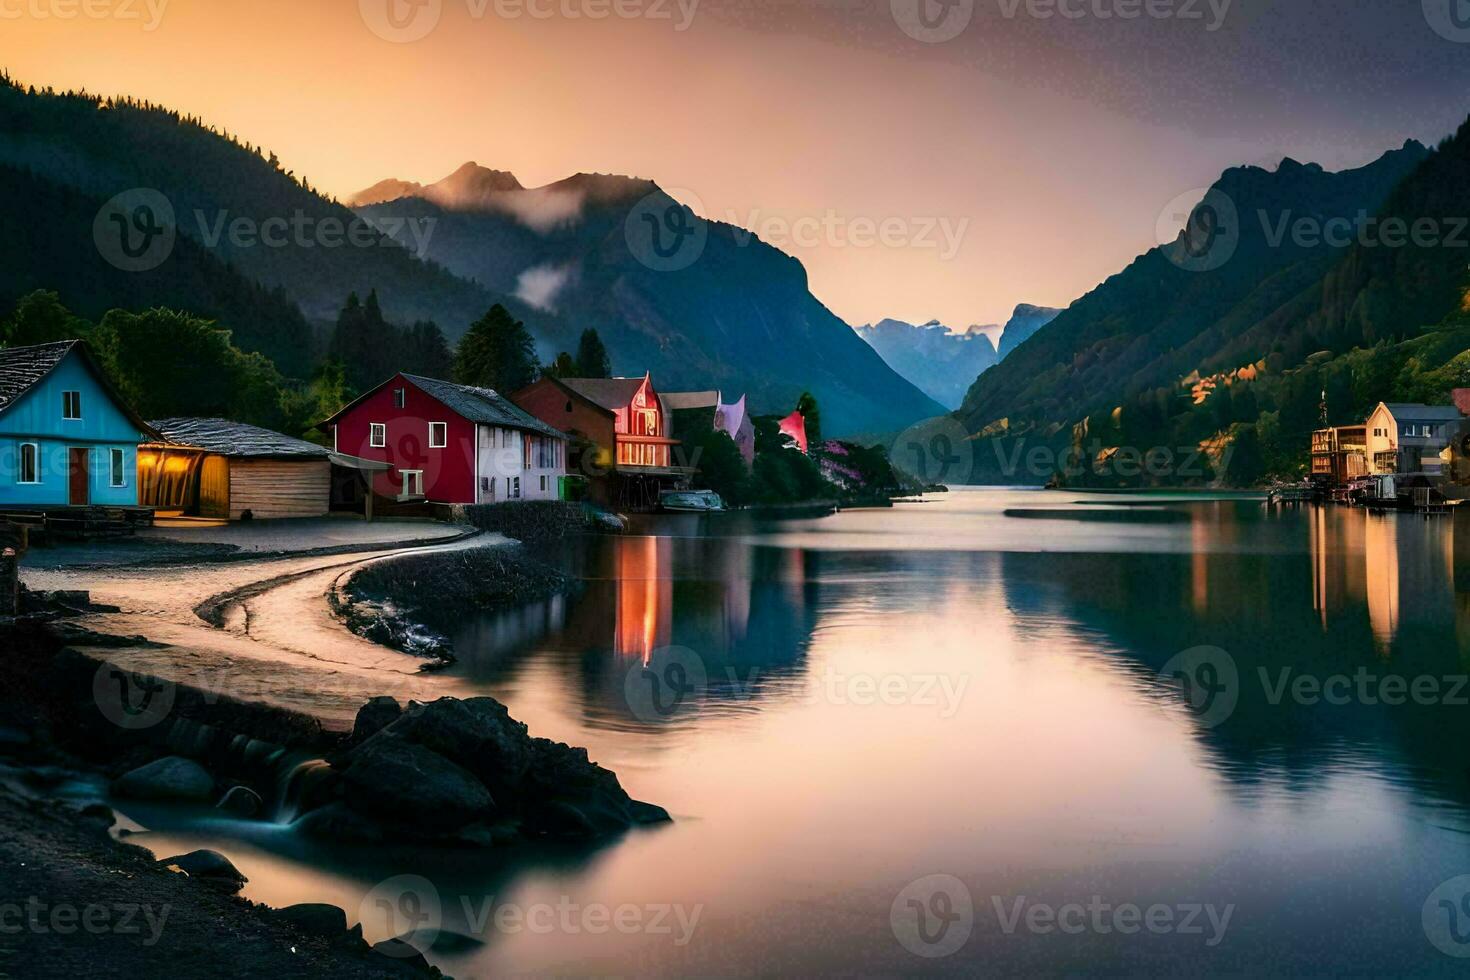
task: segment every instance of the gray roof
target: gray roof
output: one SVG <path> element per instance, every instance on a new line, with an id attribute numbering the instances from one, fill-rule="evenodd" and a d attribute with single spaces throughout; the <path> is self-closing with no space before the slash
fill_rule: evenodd
<path id="1" fill-rule="evenodd" d="M 0 410 L 6 409 L 49 374 L 65 357 L 78 342 L 73 340 L 41 345 L 0 350 Z"/>
<path id="2" fill-rule="evenodd" d="M 330 454 L 330 449 L 256 426 L 221 419 L 171 418 L 149 422 L 150 426 L 163 434 L 169 443 L 221 455 L 239 458 L 273 458 L 326 459 Z"/>
<path id="3" fill-rule="evenodd" d="M 1397 421 L 1429 421 L 1433 422 L 1450 421 L 1457 421 L 1464 417 L 1457 407 L 1451 406 L 1430 406 L 1414 403 L 1384 403 Z"/>
<path id="4" fill-rule="evenodd" d="M 563 439 L 567 438 L 566 434 L 529 414 L 492 389 L 461 385 L 430 378 L 404 374 L 405 378 L 464 418 L 474 423 L 525 430 Z"/>
<path id="5" fill-rule="evenodd" d="M 708 391 L 663 393 L 661 397 L 667 407 L 671 410 L 702 409 L 706 408 L 713 409 L 718 406 L 719 394 L 716 390 Z"/>
<path id="6" fill-rule="evenodd" d="M 560 383 L 583 397 L 606 409 L 613 410 L 627 408 L 640 387 L 644 384 L 645 378 L 562 378 Z"/>
<path id="7" fill-rule="evenodd" d="M 81 358 L 101 387 L 108 395 L 122 414 L 146 436 L 156 435 L 125 400 L 93 356 L 86 342 L 81 340 L 67 340 L 45 344 L 0 349 L 0 413 L 8 410 L 28 392 L 45 378 L 74 351 Z"/>

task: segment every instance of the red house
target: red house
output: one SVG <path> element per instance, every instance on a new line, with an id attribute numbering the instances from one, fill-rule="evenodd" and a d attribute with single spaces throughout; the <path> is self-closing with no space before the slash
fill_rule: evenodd
<path id="1" fill-rule="evenodd" d="M 357 399 L 318 427 L 332 434 L 335 453 L 376 464 L 364 467 L 376 495 L 404 502 L 419 501 L 448 504 L 482 504 L 514 499 L 560 499 L 566 471 L 566 434 L 526 413 L 491 389 L 473 387 L 400 373 Z"/>
<path id="2" fill-rule="evenodd" d="M 589 444 L 591 454 L 578 461 L 583 472 L 594 480 L 594 491 L 603 501 L 637 505 L 656 502 L 658 491 L 682 486 L 694 470 L 681 464 L 677 450 L 679 442 L 670 435 L 670 412 L 647 375 L 641 378 L 586 379 L 544 378 L 511 396 L 515 404 L 541 421 Z"/>

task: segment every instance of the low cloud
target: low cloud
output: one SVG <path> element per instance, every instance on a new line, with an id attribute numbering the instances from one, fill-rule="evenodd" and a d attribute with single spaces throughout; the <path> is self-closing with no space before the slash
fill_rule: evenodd
<path id="1" fill-rule="evenodd" d="M 555 299 L 570 277 L 571 266 L 544 264 L 527 268 L 518 277 L 515 296 L 537 309 L 547 312 L 555 312 Z"/>

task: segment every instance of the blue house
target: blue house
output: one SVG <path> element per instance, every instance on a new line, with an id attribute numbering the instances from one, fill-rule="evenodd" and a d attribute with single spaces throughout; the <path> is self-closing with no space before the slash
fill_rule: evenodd
<path id="1" fill-rule="evenodd" d="M 137 452 L 140 442 L 158 440 L 158 435 L 125 404 L 83 341 L 64 342 L 0 350 L 0 507 L 136 506 L 139 500 Z"/>

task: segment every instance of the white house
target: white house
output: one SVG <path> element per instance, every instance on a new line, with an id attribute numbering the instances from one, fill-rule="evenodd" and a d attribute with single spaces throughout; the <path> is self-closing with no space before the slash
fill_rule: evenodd
<path id="1" fill-rule="evenodd" d="M 1367 455 L 1371 474 L 1416 473 L 1439 474 L 1442 466 L 1442 455 L 1463 416 L 1457 407 L 1398 403 L 1380 403 L 1367 420 Z"/>

